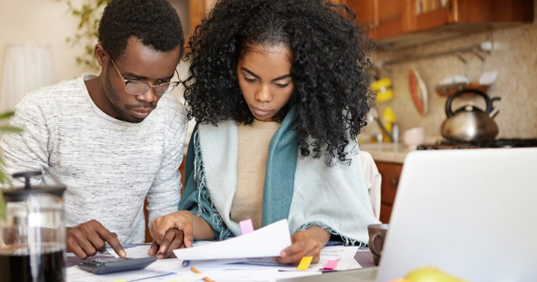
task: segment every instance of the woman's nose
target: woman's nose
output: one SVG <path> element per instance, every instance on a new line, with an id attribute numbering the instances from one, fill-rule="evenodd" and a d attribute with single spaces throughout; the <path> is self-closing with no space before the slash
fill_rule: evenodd
<path id="1" fill-rule="evenodd" d="M 256 93 L 256 95 L 255 97 L 258 101 L 263 102 L 268 102 L 272 101 L 272 94 L 271 94 L 269 85 L 261 85 L 261 86 Z"/>

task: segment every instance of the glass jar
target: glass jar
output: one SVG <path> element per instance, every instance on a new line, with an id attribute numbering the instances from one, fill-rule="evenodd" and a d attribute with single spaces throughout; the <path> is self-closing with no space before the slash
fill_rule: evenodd
<path id="1" fill-rule="evenodd" d="M 65 187 L 60 185 L 56 186 L 30 186 L 30 176 L 41 175 L 41 172 L 24 172 L 15 174 L 12 177 L 25 177 L 25 188 L 14 188 L 1 190 L 6 204 L 6 218 L 0 218 L 0 282 L 15 281 L 43 282 L 48 281 L 66 281 L 65 274 L 65 240 L 66 232 L 64 220 L 64 203 L 62 198 Z"/>

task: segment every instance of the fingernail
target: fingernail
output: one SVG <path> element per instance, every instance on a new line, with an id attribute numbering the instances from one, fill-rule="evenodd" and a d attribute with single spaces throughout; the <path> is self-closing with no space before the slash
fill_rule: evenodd
<path id="1" fill-rule="evenodd" d="M 282 251 L 280 254 L 280 257 L 285 258 L 286 257 L 286 253 Z"/>
<path id="2" fill-rule="evenodd" d="M 164 253 L 165 252 L 167 248 L 166 245 L 161 245 L 160 249 L 159 250 L 160 253 Z"/>
<path id="3" fill-rule="evenodd" d="M 119 256 L 124 258 L 125 256 L 126 258 L 126 252 L 123 250 L 122 249 L 119 253 Z"/>

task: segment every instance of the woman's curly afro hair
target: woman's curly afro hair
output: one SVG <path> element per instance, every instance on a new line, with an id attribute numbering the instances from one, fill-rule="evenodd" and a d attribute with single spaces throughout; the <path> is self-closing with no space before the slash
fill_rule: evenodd
<path id="1" fill-rule="evenodd" d="M 189 119 L 193 118 L 199 123 L 210 123 L 216 126 L 219 121 L 232 119 L 238 123 L 250 124 L 254 119 L 240 91 L 237 75 L 237 60 L 257 44 L 267 47 L 283 44 L 289 48 L 293 56 L 291 74 L 295 86 L 290 102 L 273 119 L 280 122 L 292 106 L 297 107 L 296 129 L 301 156 L 324 157 L 328 166 L 338 161 L 347 162 L 345 147 L 350 144 L 367 124 L 367 115 L 376 98 L 369 89 L 370 79 L 366 72 L 372 66 L 367 56 L 373 45 L 358 25 L 354 24 L 354 13 L 344 5 L 335 5 L 326 0 L 219 0 L 209 15 L 196 30 L 190 41 L 187 59 L 191 59 L 190 76 L 185 82 L 185 98 L 190 107 Z"/>
<path id="2" fill-rule="evenodd" d="M 129 38 L 133 36 L 137 37 L 146 46 L 150 46 L 155 50 L 162 52 L 166 52 L 180 46 L 181 53 L 183 52 L 184 38 L 182 27 L 178 14 L 168 1 L 164 0 L 112 0 L 105 8 L 99 24 L 98 37 L 104 48 L 113 59 L 118 59 L 126 49 Z"/>

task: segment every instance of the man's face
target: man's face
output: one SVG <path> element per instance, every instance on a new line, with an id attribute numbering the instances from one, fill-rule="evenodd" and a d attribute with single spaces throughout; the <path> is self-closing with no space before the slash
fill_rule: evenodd
<path id="1" fill-rule="evenodd" d="M 157 103 L 161 96 L 155 94 L 154 90 L 150 88 L 146 93 L 135 95 L 126 92 L 124 79 L 131 81 L 138 81 L 147 83 L 150 85 L 157 85 L 171 81 L 175 73 L 176 67 L 179 61 L 180 51 L 179 46 L 168 52 L 160 52 L 142 44 L 137 38 L 131 37 L 128 42 L 125 52 L 121 57 L 114 60 L 117 70 L 114 66 L 111 59 L 106 66 L 106 72 L 104 84 L 104 90 L 106 95 L 117 115 L 117 118 L 124 121 L 136 123 L 143 121 L 151 112 L 156 107 Z"/>

